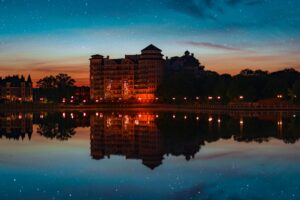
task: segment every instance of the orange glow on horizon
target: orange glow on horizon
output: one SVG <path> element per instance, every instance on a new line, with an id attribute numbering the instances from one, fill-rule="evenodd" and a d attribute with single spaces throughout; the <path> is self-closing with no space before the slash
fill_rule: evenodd
<path id="1" fill-rule="evenodd" d="M 285 68 L 291 67 L 296 69 L 300 71 L 300 64 L 296 64 L 291 61 L 297 60 L 293 54 L 289 55 L 284 55 L 280 56 L 274 55 L 244 55 L 220 54 L 214 55 L 202 55 L 198 58 L 203 65 L 205 65 L 205 70 L 210 70 L 218 72 L 220 74 L 227 74 L 234 75 L 238 74 L 241 70 L 249 68 L 254 70 L 259 69 L 265 70 L 271 72 L 281 70 Z M 65 73 L 69 75 L 76 80 L 75 86 L 89 86 L 89 64 L 87 60 L 83 57 L 77 57 L 73 59 L 74 64 L 69 60 L 64 60 L 54 61 L 48 60 L 43 63 L 39 66 L 33 63 L 24 63 L 24 65 L 19 63 L 16 64 L 10 63 L 0 65 L 1 72 L 0 77 L 4 77 L 10 75 L 22 75 L 22 73 L 25 77 L 30 74 L 33 81 L 33 86 L 36 87 L 36 82 L 40 79 L 46 76 L 59 74 L 60 73 Z"/>

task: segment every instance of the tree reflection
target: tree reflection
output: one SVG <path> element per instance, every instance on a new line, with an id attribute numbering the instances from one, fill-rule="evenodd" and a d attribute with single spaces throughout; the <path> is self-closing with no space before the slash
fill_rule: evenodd
<path id="1" fill-rule="evenodd" d="M 65 118 L 59 113 L 49 113 L 41 120 L 39 126 L 37 130 L 37 133 L 47 138 L 52 139 L 57 139 L 62 141 L 67 140 L 73 137 L 76 133 L 75 128 L 77 127 L 76 124 L 75 120 L 70 118 Z"/>

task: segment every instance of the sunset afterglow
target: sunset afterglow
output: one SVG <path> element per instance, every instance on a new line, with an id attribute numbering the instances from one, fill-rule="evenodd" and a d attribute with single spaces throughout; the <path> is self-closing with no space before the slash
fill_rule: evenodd
<path id="1" fill-rule="evenodd" d="M 164 56 L 181 56 L 185 50 L 195 53 L 195 55 L 208 70 L 214 70 L 220 73 L 236 74 L 242 69 L 247 68 L 256 69 L 260 68 L 270 71 L 280 70 L 289 66 L 299 70 L 300 20 L 299 16 L 300 8 L 299 0 L 288 0 L 283 2 L 279 0 L 218 0 L 214 1 L 176 0 L 145 1 L 133 0 L 127 1 L 119 0 L 107 1 L 85 0 L 60 1 L 54 0 L 0 0 L 0 60 L 1 76 L 12 74 L 31 74 L 34 82 L 43 76 L 60 72 L 68 73 L 76 79 L 78 85 L 89 85 L 89 56 L 96 53 L 115 58 L 123 57 L 124 53 L 133 54 L 151 43 L 158 45 L 163 51 Z"/>

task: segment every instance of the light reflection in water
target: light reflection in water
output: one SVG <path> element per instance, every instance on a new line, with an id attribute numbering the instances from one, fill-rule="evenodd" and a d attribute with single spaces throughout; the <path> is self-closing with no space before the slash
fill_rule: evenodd
<path id="1" fill-rule="evenodd" d="M 258 195 L 261 199 L 297 199 L 299 195 L 299 190 L 296 183 L 300 174 L 298 167 L 295 163 L 298 159 L 300 131 L 300 119 L 292 114 L 242 115 L 238 113 L 230 115 L 210 114 L 134 112 L 77 112 L 73 111 L 61 113 L 0 113 L 1 158 L 0 171 L 7 175 L 8 179 L 3 177 L 2 194 L 9 193 L 9 197 L 0 199 L 23 199 L 14 191 L 19 191 L 22 186 L 27 190 L 28 199 L 37 195 L 37 189 L 47 185 L 43 190 L 47 196 L 38 196 L 34 199 L 53 199 L 52 187 L 60 186 L 54 192 L 56 199 L 67 199 L 56 195 L 58 190 L 67 197 L 71 194 L 73 199 L 96 199 L 103 194 L 102 199 L 121 199 L 111 194 L 122 191 L 123 199 L 140 199 L 139 192 L 132 192 L 139 188 L 143 197 L 147 194 L 145 199 L 232 199 L 236 198 L 245 199 Z M 76 137 L 81 135 L 82 127 L 89 135 L 89 140 L 83 139 L 87 145 L 82 149 L 77 149 Z M 28 179 L 40 185 L 29 188 L 32 184 L 24 184 Z M 37 147 L 37 138 L 43 138 L 44 142 Z M 265 183 L 271 182 L 274 185 L 266 190 Z M 77 188 L 73 183 L 75 176 L 80 188 Z M 28 148 L 34 148 L 30 155 L 26 154 Z M 124 198 L 129 193 L 137 198 Z M 267 146 L 275 140 L 276 147 Z M 78 189 L 90 186 L 87 191 Z M 18 181 L 24 183 L 14 188 Z M 26 159 L 30 159 L 30 165 L 26 165 Z M 234 186 L 235 196 L 230 194 Z M 283 195 L 280 190 L 290 191 Z M 62 177 L 64 183 L 56 182 Z M 44 146 L 49 146 L 47 151 L 43 151 Z M 13 148 L 22 150 L 12 152 Z M 291 151 L 288 147 L 298 148 Z M 22 178 L 29 174 L 31 178 Z M 45 184 L 38 180 L 45 179 Z M 27 147 L 22 146 L 25 140 Z M 53 170 L 52 175 L 47 174 Z"/>

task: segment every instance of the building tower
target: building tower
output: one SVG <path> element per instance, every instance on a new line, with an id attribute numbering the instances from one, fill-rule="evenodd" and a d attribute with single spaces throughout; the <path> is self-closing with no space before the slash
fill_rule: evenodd
<path id="1" fill-rule="evenodd" d="M 90 94 L 91 100 L 96 101 L 102 100 L 104 97 L 104 59 L 102 55 L 97 55 L 99 54 L 91 56 L 90 61 Z"/>
<path id="2" fill-rule="evenodd" d="M 136 98 L 140 101 L 146 102 L 150 102 L 154 100 L 155 98 L 155 92 L 157 88 L 161 81 L 165 64 L 165 61 L 161 52 L 163 51 L 151 44 L 147 47 L 141 51 L 140 59 L 139 60 L 138 67 L 135 73 L 136 73 L 135 80 L 135 88 Z"/>

